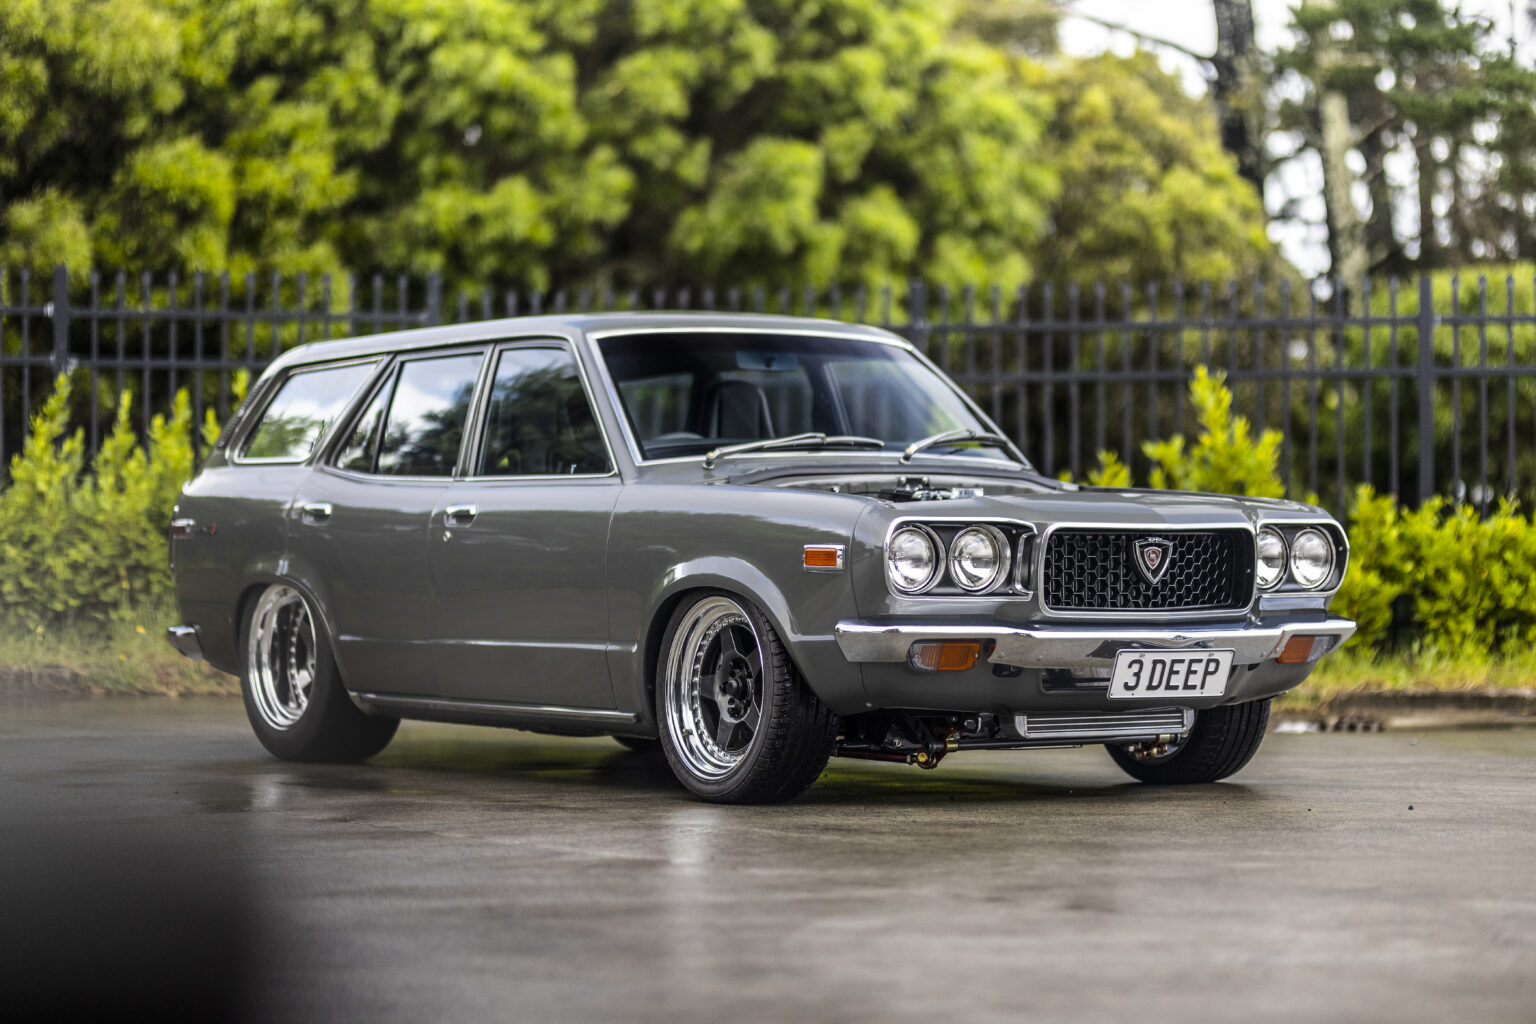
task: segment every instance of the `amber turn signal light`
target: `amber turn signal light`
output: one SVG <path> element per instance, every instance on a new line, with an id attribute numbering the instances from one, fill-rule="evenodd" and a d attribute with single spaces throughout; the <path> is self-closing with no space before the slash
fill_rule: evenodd
<path id="1" fill-rule="evenodd" d="M 983 642 L 973 641 L 917 641 L 911 647 L 909 653 L 909 665 L 921 671 L 966 671 L 974 668 L 983 655 Z"/>
<path id="2" fill-rule="evenodd" d="M 1329 636 L 1301 635 L 1290 638 L 1276 661 L 1282 664 L 1295 664 L 1312 662 L 1320 658 L 1331 649 L 1333 638 Z"/>
<path id="3" fill-rule="evenodd" d="M 843 568 L 844 554 L 844 547 L 840 545 L 805 545 L 803 567 L 808 570 L 834 570 Z"/>

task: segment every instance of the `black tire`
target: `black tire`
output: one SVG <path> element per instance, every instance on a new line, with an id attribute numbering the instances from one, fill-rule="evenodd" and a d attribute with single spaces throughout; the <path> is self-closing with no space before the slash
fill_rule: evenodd
<path id="1" fill-rule="evenodd" d="M 1198 712 L 1188 739 L 1165 754 L 1152 755 L 1144 744 L 1111 745 L 1106 748 L 1115 762 L 1132 777 L 1150 784 L 1195 784 L 1215 782 L 1236 773 L 1254 756 L 1264 738 L 1270 711 L 1270 698 L 1258 701 L 1224 706 Z"/>
<path id="2" fill-rule="evenodd" d="M 631 736 L 614 735 L 612 738 L 621 745 L 635 752 L 646 754 L 661 754 L 662 747 L 659 739 Z"/>
<path id="3" fill-rule="evenodd" d="M 695 795 L 715 803 L 760 804 L 788 801 L 805 791 L 825 769 L 838 729 L 838 718 L 806 685 L 770 623 L 752 603 L 724 592 L 700 592 L 683 601 L 672 616 L 661 645 L 656 673 L 655 706 L 662 749 L 677 779 Z M 701 669 L 696 678 L 691 666 Z"/>
<path id="4" fill-rule="evenodd" d="M 272 584 L 244 609 L 240 630 L 241 688 L 246 714 L 259 741 L 274 757 L 297 762 L 353 762 L 367 759 L 383 750 L 394 736 L 400 719 L 369 714 L 356 707 L 345 692 L 324 626 L 300 591 L 284 584 Z"/>

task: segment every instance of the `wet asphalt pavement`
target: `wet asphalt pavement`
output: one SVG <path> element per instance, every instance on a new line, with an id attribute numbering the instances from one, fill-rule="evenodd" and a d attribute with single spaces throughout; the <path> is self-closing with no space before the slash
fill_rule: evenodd
<path id="1" fill-rule="evenodd" d="M 1536 731 L 1275 735 L 1234 782 L 1166 791 L 1130 783 L 1100 750 L 957 755 L 935 771 L 837 761 L 807 797 L 782 808 L 720 808 L 693 802 L 672 781 L 664 763 L 602 739 L 564 739 L 413 723 L 369 766 L 313 767 L 272 761 L 251 737 L 237 701 L 103 701 L 0 705 L 0 908 L 0 988 L 31 1017 L 156 1006 L 162 1018 L 361 1022 L 483 1021 L 1396 1020 L 1536 1021 Z"/>

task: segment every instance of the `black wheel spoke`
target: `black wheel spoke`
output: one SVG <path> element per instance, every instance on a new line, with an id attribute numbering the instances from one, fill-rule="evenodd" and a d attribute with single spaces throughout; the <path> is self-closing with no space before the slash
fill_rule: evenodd
<path id="1" fill-rule="evenodd" d="M 736 731 L 737 723 L 730 721 L 722 714 L 717 720 L 714 740 L 722 751 L 728 751 L 730 742 Z"/>
<path id="2" fill-rule="evenodd" d="M 761 717 L 760 708 L 755 698 L 746 711 L 742 718 L 741 724 L 745 725 L 755 736 Z"/>

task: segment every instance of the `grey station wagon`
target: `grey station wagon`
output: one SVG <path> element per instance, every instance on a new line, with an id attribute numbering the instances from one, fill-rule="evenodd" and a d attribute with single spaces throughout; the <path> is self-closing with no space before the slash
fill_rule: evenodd
<path id="1" fill-rule="evenodd" d="M 404 717 L 578 735 L 609 734 L 630 748 L 660 751 L 693 794 L 718 802 L 781 802 L 806 790 L 833 755 L 933 767 L 952 751 L 1102 745 L 1128 774 L 1150 783 L 1211 783 L 1240 769 L 1262 742 L 1272 697 L 1296 685 L 1355 628 L 1326 609 L 1344 574 L 1348 544 L 1339 524 L 1318 508 L 1285 501 L 1074 486 L 1042 476 L 971 400 L 905 340 L 877 329 L 809 319 L 707 314 L 604 315 L 512 319 L 312 344 L 289 351 L 267 369 L 180 500 L 171 528 L 174 572 L 184 622 L 169 637 L 177 648 L 240 676 L 250 724 L 269 752 L 288 760 L 360 760 L 383 750 Z"/>

